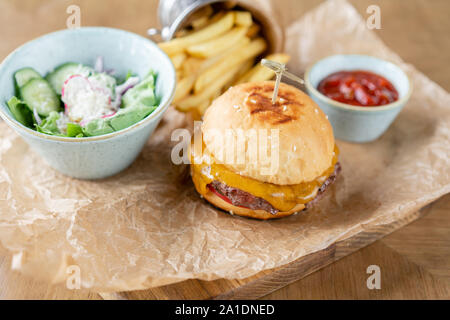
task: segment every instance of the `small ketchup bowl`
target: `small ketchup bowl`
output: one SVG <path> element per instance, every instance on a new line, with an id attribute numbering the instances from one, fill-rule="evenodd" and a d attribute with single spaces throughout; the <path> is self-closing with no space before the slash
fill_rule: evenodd
<path id="1" fill-rule="evenodd" d="M 332 55 L 317 62 L 308 68 L 304 75 L 306 90 L 311 97 L 327 115 L 333 127 L 334 133 L 337 138 L 346 141 L 363 143 L 375 140 L 385 132 L 395 119 L 410 98 L 412 91 L 412 82 L 406 74 L 401 68 L 390 62 L 375 57 L 364 55 Z M 378 75 L 386 79 L 394 86 L 398 93 L 398 99 L 391 103 L 379 106 L 361 106 L 344 103 L 331 99 L 318 90 L 319 83 L 328 76 L 334 73 L 342 71 L 353 71 L 358 70 L 367 71 Z"/>

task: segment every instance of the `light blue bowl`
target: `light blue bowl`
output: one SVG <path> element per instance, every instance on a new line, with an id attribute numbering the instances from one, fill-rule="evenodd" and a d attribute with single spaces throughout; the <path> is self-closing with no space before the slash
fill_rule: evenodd
<path id="1" fill-rule="evenodd" d="M 409 78 L 399 67 L 392 63 L 375 57 L 363 55 L 334 55 L 321 60 L 317 62 L 306 70 L 304 78 L 306 89 L 308 93 L 311 97 L 327 115 L 331 124 L 332 124 L 335 136 L 339 139 L 354 142 L 369 142 L 375 140 L 385 132 L 408 101 L 412 92 L 412 83 Z M 393 103 L 378 107 L 362 107 L 345 104 L 328 98 L 317 90 L 320 81 L 330 74 L 345 70 L 364 70 L 373 72 L 384 77 L 394 85 L 399 94 L 399 99 Z"/>
<path id="2" fill-rule="evenodd" d="M 34 150 L 44 158 L 49 165 L 64 174 L 73 177 L 83 179 L 98 179 L 113 175 L 127 168 L 135 159 L 158 124 L 173 98 L 176 84 L 175 70 L 168 56 L 153 42 L 136 34 L 116 29 L 97 27 L 90 27 L 71 30 L 64 30 L 48 34 L 23 45 L 9 55 L 0 66 L 0 115 Z M 114 68 L 118 76 L 125 76 L 130 69 L 141 77 L 145 76 L 151 69 L 157 71 L 156 93 L 160 100 L 160 105 L 152 114 L 132 126 L 117 132 L 101 136 L 82 138 L 69 138 L 46 135 L 27 128 L 16 121 L 11 114 L 6 104 L 7 100 L 15 94 L 13 79 L 14 72 L 23 67 L 32 67 L 43 75 L 58 65 L 71 61 L 93 66 L 98 55 L 104 57 L 106 68 Z"/>

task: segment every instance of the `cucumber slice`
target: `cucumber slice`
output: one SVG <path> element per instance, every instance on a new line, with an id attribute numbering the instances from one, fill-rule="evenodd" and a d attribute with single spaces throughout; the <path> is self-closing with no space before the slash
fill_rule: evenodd
<path id="1" fill-rule="evenodd" d="M 46 79 L 58 95 L 61 95 L 62 88 L 65 81 L 72 75 L 79 74 L 87 77 L 94 70 L 91 68 L 78 63 L 69 62 L 62 65 L 58 67 L 53 71 L 46 75 Z"/>
<path id="2" fill-rule="evenodd" d="M 16 84 L 19 89 L 22 87 L 31 80 L 37 78 L 42 78 L 40 74 L 32 68 L 28 67 L 18 70 L 14 75 L 14 79 L 15 77 Z"/>
<path id="3" fill-rule="evenodd" d="M 49 84 L 45 79 L 39 78 L 41 79 L 36 78 L 31 80 L 20 89 L 20 93 L 23 100 L 32 112 L 35 108 L 39 115 L 46 117 L 50 114 L 51 111 L 58 111 L 60 108 L 60 101 L 55 93 Z"/>

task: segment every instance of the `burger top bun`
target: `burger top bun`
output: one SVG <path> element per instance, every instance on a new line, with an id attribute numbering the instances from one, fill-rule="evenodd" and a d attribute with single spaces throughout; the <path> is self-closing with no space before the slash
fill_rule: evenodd
<path id="1" fill-rule="evenodd" d="M 280 82 L 278 95 L 274 105 L 271 100 L 275 82 L 270 80 L 265 82 L 245 83 L 230 88 L 223 94 L 215 100 L 205 113 L 202 126 L 203 140 L 207 151 L 228 169 L 243 176 L 270 183 L 281 185 L 297 184 L 314 180 L 332 165 L 335 143 L 332 128 L 325 115 L 311 98 L 297 88 Z M 268 136 L 273 135 L 270 129 L 278 129 L 278 153 L 275 144 L 275 138 L 271 139 L 266 138 L 269 157 L 260 157 L 259 143 L 250 142 L 251 131 L 256 132 L 265 128 Z M 232 139 L 226 139 L 226 132 L 234 132 L 235 136 L 240 133 L 237 129 L 243 130 L 246 142 L 241 149 L 237 150 Z M 237 157 L 245 153 L 245 161 L 238 161 Z M 234 160 L 225 156 L 234 150 Z M 256 162 L 254 156 L 255 144 L 258 149 Z M 218 131 L 223 137 L 217 137 Z M 274 152 L 272 158 L 270 149 Z M 262 136 L 258 133 L 258 140 Z"/>

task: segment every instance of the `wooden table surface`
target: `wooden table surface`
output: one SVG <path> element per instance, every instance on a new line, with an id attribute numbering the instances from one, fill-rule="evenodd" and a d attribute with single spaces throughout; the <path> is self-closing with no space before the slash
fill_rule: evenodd
<path id="1" fill-rule="evenodd" d="M 446 195 L 424 209 L 426 216 L 363 249 L 342 259 L 335 263 L 266 296 L 262 299 L 450 299 L 450 195 Z M 382 29 L 376 31 L 386 44 L 399 54 L 405 61 L 410 63 L 448 91 L 450 90 L 449 54 L 450 50 L 450 21 L 447 16 L 450 11 L 450 0 L 350 0 L 362 16 L 367 16 L 366 9 L 371 4 L 380 5 Z M 156 26 L 155 0 L 98 0 L 94 1 L 82 0 L 0 0 L 0 28 L 1 32 L 0 59 L 4 58 L 13 49 L 26 41 L 48 32 L 64 28 L 67 17 L 66 8 L 71 4 L 80 5 L 82 25 L 99 25 L 120 28 L 143 34 L 148 26 Z M 54 286 L 32 280 L 10 270 L 10 258 L 0 256 L 0 299 L 101 299 L 100 295 L 84 290 L 69 290 L 62 286 Z M 283 10 L 283 23 L 287 24 L 300 17 L 303 13 L 319 4 L 323 0 L 294 0 L 282 2 L 289 6 L 289 10 Z M 368 290 L 366 284 L 367 277 L 366 270 L 369 265 L 378 265 L 381 270 L 381 290 Z"/>

